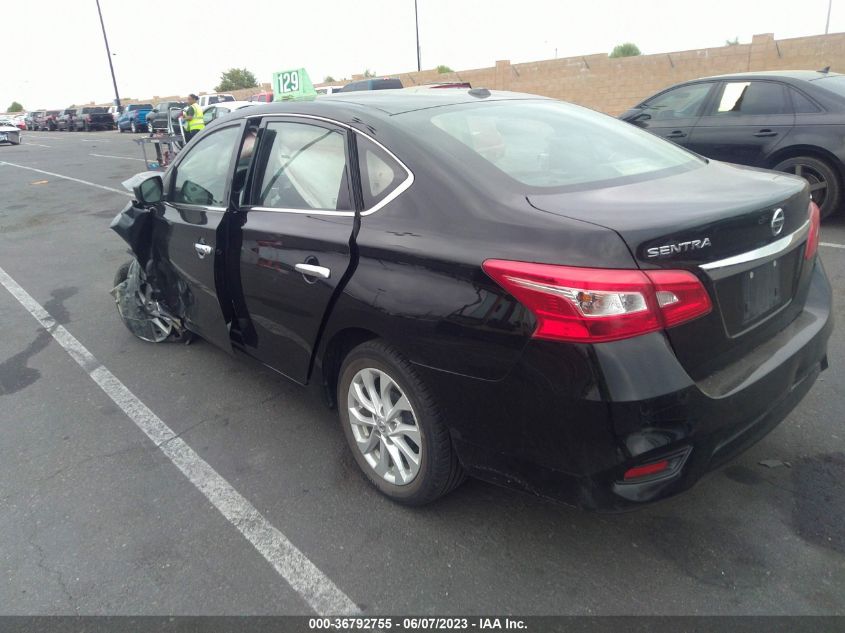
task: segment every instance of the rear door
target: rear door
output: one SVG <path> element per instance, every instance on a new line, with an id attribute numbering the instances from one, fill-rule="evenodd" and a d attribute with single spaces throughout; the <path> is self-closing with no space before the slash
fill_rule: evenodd
<path id="1" fill-rule="evenodd" d="M 687 146 L 702 155 L 719 160 L 753 166 L 764 166 L 767 158 L 793 129 L 795 116 L 785 85 L 775 81 L 748 80 L 744 81 L 725 81 L 720 84 L 715 97 L 710 102 L 705 113 L 698 121 Z"/>
<path id="2" fill-rule="evenodd" d="M 247 314 L 241 329 L 244 351 L 297 382 L 307 381 L 313 351 L 332 298 L 354 266 L 351 245 L 357 218 L 353 193 L 348 130 L 328 122 L 292 117 L 270 117 L 263 121 L 259 134 L 259 148 L 252 170 L 249 191 L 240 212 L 242 227 L 229 252 L 240 253 L 240 296 L 234 301 Z"/>
<path id="3" fill-rule="evenodd" d="M 641 105 L 637 110 L 633 110 L 623 118 L 629 122 L 648 131 L 686 147 L 689 142 L 692 129 L 698 120 L 717 82 L 700 82 L 675 87 L 657 95 Z"/>
<path id="4" fill-rule="evenodd" d="M 230 171 L 242 134 L 242 123 L 233 123 L 205 135 L 184 152 L 169 174 L 166 199 L 154 225 L 153 256 L 166 304 L 185 320 L 188 328 L 224 350 L 231 351 L 229 328 L 231 314 L 223 277 L 224 232 L 221 226 L 226 215 L 230 183 Z"/>

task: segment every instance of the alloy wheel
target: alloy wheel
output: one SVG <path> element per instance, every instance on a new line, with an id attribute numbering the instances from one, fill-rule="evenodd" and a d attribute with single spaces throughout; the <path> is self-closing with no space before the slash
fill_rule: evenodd
<path id="1" fill-rule="evenodd" d="M 803 178 L 808 181 L 811 196 L 813 200 L 819 207 L 823 206 L 825 201 L 829 184 L 824 174 L 810 165 L 798 163 L 785 168 L 784 172 L 791 173 Z"/>
<path id="2" fill-rule="evenodd" d="M 366 368 L 357 372 L 350 383 L 347 399 L 351 429 L 356 444 L 368 464 L 377 475 L 389 483 L 399 486 L 411 484 L 419 472 L 422 455 L 422 445 L 420 429 L 410 402 L 397 383 L 386 372 L 373 368 Z"/>

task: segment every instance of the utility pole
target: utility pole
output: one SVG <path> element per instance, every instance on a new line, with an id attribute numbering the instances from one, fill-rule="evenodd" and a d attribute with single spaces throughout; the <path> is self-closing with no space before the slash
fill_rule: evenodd
<path id="1" fill-rule="evenodd" d="M 830 14 L 831 14 L 832 2 L 834 0 L 829 0 L 829 4 L 828 8 L 826 24 L 825 30 L 825 34 L 828 34 L 829 30 Z"/>
<path id="2" fill-rule="evenodd" d="M 107 53 L 109 64 L 115 95 L 114 106 L 115 104 L 120 112 L 120 100 L 112 61 L 112 57 L 109 46 L 101 10 L 99 0 L 96 0 L 97 7 Z"/>
<path id="3" fill-rule="evenodd" d="M 419 38 L 419 26 L 418 13 L 417 0 L 414 0 L 415 13 L 416 35 L 416 45 L 417 61 L 418 71 L 421 71 L 421 56 Z"/>

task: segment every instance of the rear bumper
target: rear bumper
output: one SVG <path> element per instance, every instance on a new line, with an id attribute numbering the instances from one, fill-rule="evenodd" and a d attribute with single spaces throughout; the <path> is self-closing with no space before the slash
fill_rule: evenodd
<path id="1" fill-rule="evenodd" d="M 696 383 L 682 369 L 662 332 L 596 346 L 568 346 L 533 340 L 512 372 L 502 381 L 489 382 L 423 368 L 442 398 L 460 461 L 477 477 L 590 509 L 621 510 L 670 496 L 691 487 L 702 476 L 754 444 L 781 422 L 809 391 L 821 371 L 827 367 L 826 345 L 833 327 L 830 287 L 821 264 L 817 261 L 804 309 L 786 328 L 735 363 Z M 623 475 L 629 468 L 670 458 L 672 470 L 626 482 Z"/>
<path id="2" fill-rule="evenodd" d="M 108 120 L 95 120 L 88 122 L 89 129 L 113 129 L 115 126 L 115 122 L 110 119 Z M 84 123 L 77 122 L 77 127 L 83 127 Z"/>

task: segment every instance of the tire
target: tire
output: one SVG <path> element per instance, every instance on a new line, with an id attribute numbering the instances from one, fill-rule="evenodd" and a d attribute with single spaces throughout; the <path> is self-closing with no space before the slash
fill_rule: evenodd
<path id="1" fill-rule="evenodd" d="M 337 398 L 340 422 L 354 459 L 371 483 L 384 495 L 401 504 L 417 506 L 432 502 L 450 492 L 464 481 L 466 476 L 458 461 L 449 432 L 433 394 L 415 369 L 395 348 L 380 340 L 373 340 L 359 345 L 346 356 L 340 369 Z M 371 393 L 365 386 L 367 373 L 379 381 L 374 400 L 381 402 L 381 396 L 385 391 L 385 380 L 389 381 L 386 398 L 389 405 L 399 403 L 404 395 L 409 405 L 392 418 L 375 422 L 376 416 L 369 417 L 371 410 L 357 405 L 363 401 L 357 396 L 353 380 L 365 395 Z M 409 435 L 396 434 L 395 422 L 412 431 Z M 418 467 L 411 477 L 414 466 L 406 455 L 414 455 L 415 444 Z M 354 415 L 374 421 L 353 426 Z M 388 466 L 385 473 L 378 472 L 383 459 Z M 400 466 L 393 458 L 400 455 Z M 400 475 L 408 478 L 397 483 Z M 368 459 L 376 461 L 376 465 L 371 464 Z M 363 451 L 372 446 L 366 455 Z M 350 413 L 354 408 L 359 414 Z"/>
<path id="2" fill-rule="evenodd" d="M 138 284 L 135 289 L 140 289 L 145 284 L 143 273 L 137 261 L 133 259 L 121 265 L 115 273 L 113 283 L 115 302 L 121 320 L 130 332 L 138 338 L 146 342 L 155 343 L 176 342 L 189 343 L 195 338 L 191 332 L 178 330 L 169 320 L 151 315 L 146 307 L 142 306 L 141 302 L 135 301 L 134 297 L 127 299 L 129 293 L 119 293 L 116 288 L 127 280 L 131 274 L 138 274 Z M 123 314 L 130 314 L 128 318 Z"/>
<path id="3" fill-rule="evenodd" d="M 125 131 L 125 129 L 124 129 L 118 125 L 118 130 L 120 133 L 124 133 Z"/>
<path id="4" fill-rule="evenodd" d="M 802 176 L 810 183 L 812 197 L 819 206 L 822 219 L 830 216 L 839 210 L 842 204 L 842 193 L 843 185 L 837 169 L 827 161 L 813 156 L 794 156 L 786 159 L 774 165 L 773 169 L 780 171 Z"/>

